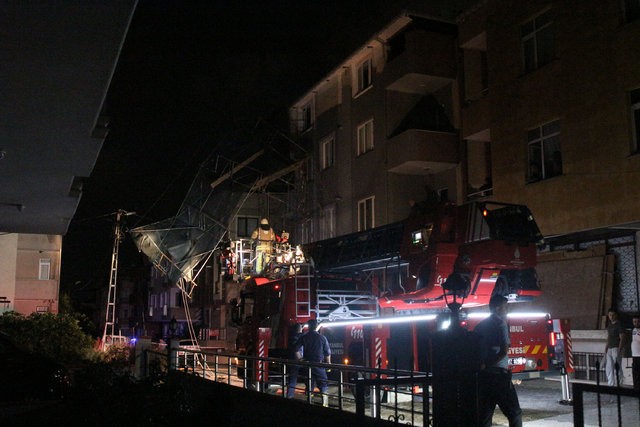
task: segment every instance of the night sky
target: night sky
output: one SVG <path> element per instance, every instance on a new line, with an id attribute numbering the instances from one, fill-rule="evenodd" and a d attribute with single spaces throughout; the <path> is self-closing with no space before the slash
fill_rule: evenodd
<path id="1" fill-rule="evenodd" d="M 316 83 L 411 2 L 401 0 L 321 1 L 308 0 L 288 1 L 210 1 L 206 2 L 143 0 L 138 3 L 108 95 L 105 110 L 110 119 L 110 130 L 92 175 L 85 183 L 83 197 L 63 243 L 61 290 L 70 292 L 75 299 L 90 297 L 92 289 L 107 289 L 113 239 L 113 212 L 119 209 L 138 213 L 129 218 L 128 227 L 143 225 L 175 215 L 198 168 L 211 153 L 242 142 L 260 118 L 287 133 L 287 107 Z M 140 262 L 130 239 L 127 235 L 121 247 L 121 268 Z"/>

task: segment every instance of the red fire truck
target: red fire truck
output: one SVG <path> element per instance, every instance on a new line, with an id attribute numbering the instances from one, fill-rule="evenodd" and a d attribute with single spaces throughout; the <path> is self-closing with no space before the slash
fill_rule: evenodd
<path id="1" fill-rule="evenodd" d="M 234 318 L 240 329 L 239 349 L 252 353 L 267 347 L 269 356 L 284 357 L 290 326 L 317 317 L 332 347 L 333 360 L 362 366 L 428 371 L 430 366 L 430 336 L 445 325 L 451 296 L 442 285 L 453 275 L 464 285 L 455 297 L 462 301 L 462 325 L 472 329 L 480 318 L 487 315 L 485 310 L 492 293 L 503 294 L 512 303 L 533 300 L 540 292 L 535 271 L 536 247 L 542 238 L 530 211 L 521 205 L 485 202 L 459 205 L 445 204 L 426 212 L 416 212 L 404 221 L 349 235 L 313 243 L 303 247 L 305 258 L 285 265 L 274 265 L 267 273 L 244 280 L 234 308 Z M 554 322 L 545 314 L 513 313 L 509 319 L 512 342 L 510 365 L 514 372 L 547 372 L 566 363 L 558 358 L 568 326 L 568 322 L 556 322 L 557 331 L 553 330 Z M 562 348 L 562 357 L 569 353 Z M 268 345 L 263 341 L 269 336 Z"/>

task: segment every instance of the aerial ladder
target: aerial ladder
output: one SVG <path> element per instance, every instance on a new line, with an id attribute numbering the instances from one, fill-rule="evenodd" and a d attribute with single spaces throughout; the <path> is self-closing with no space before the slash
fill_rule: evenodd
<path id="1" fill-rule="evenodd" d="M 101 344 L 101 350 L 106 351 L 109 346 L 122 339 L 119 332 L 115 335 L 116 305 L 117 277 L 118 267 L 118 259 L 119 247 L 124 235 L 122 224 L 122 217 L 129 216 L 135 214 L 135 212 L 127 212 L 123 210 L 119 210 L 115 212 L 114 240 L 112 253 L 111 266 L 109 276 L 109 285 L 105 317 L 105 324 Z"/>

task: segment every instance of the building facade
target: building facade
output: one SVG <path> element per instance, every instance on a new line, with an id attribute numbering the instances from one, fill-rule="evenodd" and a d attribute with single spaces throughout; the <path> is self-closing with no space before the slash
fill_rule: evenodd
<path id="1" fill-rule="evenodd" d="M 4 256 L 0 257 L 0 314 L 9 311 L 14 311 L 26 315 L 36 312 L 43 312 L 58 313 L 62 236 L 58 235 L 26 234 L 20 233 L 0 234 L 0 253 Z"/>
<path id="2" fill-rule="evenodd" d="M 588 329 L 602 327 L 602 316 L 611 305 L 626 313 L 640 311 L 640 292 L 638 286 L 638 239 L 640 200 L 635 189 L 640 183 L 640 49 L 640 2 L 615 0 L 575 2 L 528 0 L 515 8 L 508 2 L 485 0 L 474 3 L 450 22 L 407 12 L 389 24 L 290 107 L 291 131 L 312 153 L 306 177 L 310 189 L 306 223 L 299 228 L 303 239 L 312 241 L 387 224 L 404 218 L 412 201 L 425 199 L 425 189 L 458 204 L 477 198 L 528 205 L 546 239 L 541 249 L 539 273 L 545 296 L 538 303 L 555 316 L 575 318 L 577 328 Z"/>
<path id="3" fill-rule="evenodd" d="M 602 317 L 610 305 L 624 312 L 639 311 L 640 295 L 638 289 L 637 254 L 640 199 L 634 190 L 640 183 L 640 159 L 638 152 L 640 121 L 639 105 L 640 87 L 640 2 L 608 0 L 579 2 L 545 1 L 522 1 L 516 9 L 501 1 L 483 1 L 458 17 L 459 43 L 462 53 L 462 88 L 463 92 L 461 137 L 465 145 L 469 183 L 479 184 L 483 175 L 488 172 L 494 199 L 525 204 L 531 209 L 547 242 L 540 255 L 541 267 L 539 271 L 545 291 L 544 304 L 560 315 L 571 316 L 579 328 L 602 327 Z"/>
<path id="4" fill-rule="evenodd" d="M 291 131 L 312 154 L 304 178 L 308 183 L 306 218 L 297 232 L 303 242 L 318 240 L 367 229 L 403 219 L 408 215 L 411 202 L 425 199 L 425 189 L 437 191 L 442 198 L 458 201 L 461 197 L 458 180 L 460 159 L 458 134 L 459 120 L 458 85 L 456 75 L 456 26 L 451 22 L 404 13 L 374 36 L 290 107 Z"/>

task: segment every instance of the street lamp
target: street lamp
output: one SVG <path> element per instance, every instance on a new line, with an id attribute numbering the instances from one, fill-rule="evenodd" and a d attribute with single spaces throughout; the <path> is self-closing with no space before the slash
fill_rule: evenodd
<path id="1" fill-rule="evenodd" d="M 442 285 L 444 299 L 451 312 L 451 322 L 449 328 L 435 333 L 432 340 L 433 363 L 432 367 L 433 381 L 433 415 L 434 427 L 475 425 L 477 414 L 473 404 L 476 400 L 476 377 L 479 366 L 480 343 L 477 336 L 460 326 L 459 313 L 465 299 L 468 295 L 470 287 L 467 274 L 455 270 Z"/>

